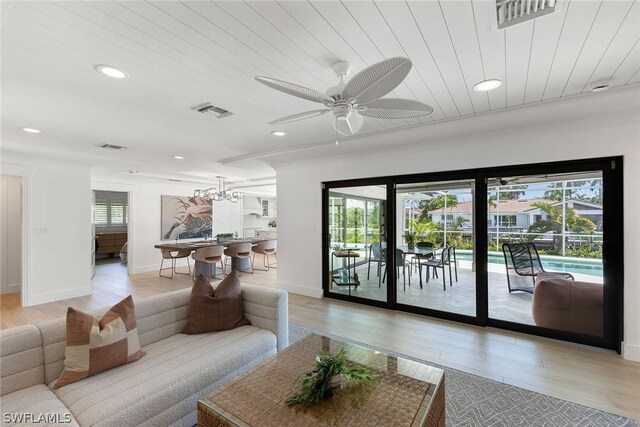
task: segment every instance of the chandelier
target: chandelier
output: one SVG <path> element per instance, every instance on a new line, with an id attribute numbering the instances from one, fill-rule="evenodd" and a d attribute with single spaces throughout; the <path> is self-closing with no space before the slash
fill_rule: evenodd
<path id="1" fill-rule="evenodd" d="M 218 188 L 211 188 L 200 190 L 194 190 L 194 197 L 198 197 L 214 201 L 229 201 L 235 203 L 244 198 L 244 193 L 236 191 L 227 191 L 226 189 L 225 178 L 221 176 L 217 176 L 218 180 Z"/>

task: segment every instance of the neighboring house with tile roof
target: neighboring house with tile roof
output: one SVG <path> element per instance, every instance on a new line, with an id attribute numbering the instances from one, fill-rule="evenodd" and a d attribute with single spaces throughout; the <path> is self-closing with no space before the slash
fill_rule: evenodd
<path id="1" fill-rule="evenodd" d="M 547 215 L 533 204 L 538 203 L 548 203 L 554 206 L 561 206 L 563 202 L 537 198 L 533 199 L 505 200 L 493 201 L 488 210 L 488 227 L 495 227 L 499 224 L 501 228 L 507 228 L 525 230 L 532 224 L 538 221 L 546 219 Z M 576 209 L 578 215 L 592 220 L 597 226 L 600 231 L 602 227 L 602 205 L 578 200 L 568 199 L 566 207 Z M 451 224 L 454 218 L 459 216 L 468 220 L 465 229 L 470 227 L 473 214 L 473 201 L 467 201 L 446 209 L 447 223 Z M 435 223 L 443 222 L 445 211 L 444 208 L 430 211 L 430 216 Z"/>

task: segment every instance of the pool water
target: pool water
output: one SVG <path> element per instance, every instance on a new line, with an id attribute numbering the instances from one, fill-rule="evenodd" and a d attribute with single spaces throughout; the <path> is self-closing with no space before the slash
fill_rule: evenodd
<path id="1" fill-rule="evenodd" d="M 599 277 L 603 277 L 603 266 L 601 260 L 589 260 L 587 259 L 578 261 L 570 260 L 565 261 L 553 258 L 549 259 L 544 256 L 540 256 L 544 269 L 548 271 L 557 271 L 587 275 Z M 489 264 L 498 264 L 505 265 L 504 255 L 497 255 L 489 254 Z M 456 255 L 459 260 L 472 260 L 472 253 L 459 253 L 462 251 L 458 251 Z"/>

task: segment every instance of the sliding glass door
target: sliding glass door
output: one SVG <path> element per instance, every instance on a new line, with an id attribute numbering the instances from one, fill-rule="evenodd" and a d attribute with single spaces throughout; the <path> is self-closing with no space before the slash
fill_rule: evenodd
<path id="1" fill-rule="evenodd" d="M 619 350 L 621 341 L 623 265 L 622 200 L 622 158 L 601 159 L 491 168 L 324 183 L 324 292 L 326 296 L 486 326 L 498 327 Z"/>
<path id="2" fill-rule="evenodd" d="M 476 318 L 476 271 L 474 267 L 475 253 L 475 226 L 475 179 L 470 179 L 458 180 L 396 184 L 396 235 L 397 303 L 405 305 L 443 312 L 459 314 Z"/>
<path id="3" fill-rule="evenodd" d="M 605 317 L 603 247 L 607 234 L 604 229 L 606 218 L 603 206 L 605 195 L 602 170 L 547 174 L 518 175 L 488 179 L 488 259 L 488 286 L 489 318 L 515 323 L 603 338 Z"/>
<path id="4" fill-rule="evenodd" d="M 387 288 L 385 219 L 386 203 L 386 185 L 371 185 L 337 188 L 328 190 L 328 206 L 326 244 L 327 268 L 327 287 L 326 292 L 335 296 L 346 296 L 381 302 L 388 302 Z"/>

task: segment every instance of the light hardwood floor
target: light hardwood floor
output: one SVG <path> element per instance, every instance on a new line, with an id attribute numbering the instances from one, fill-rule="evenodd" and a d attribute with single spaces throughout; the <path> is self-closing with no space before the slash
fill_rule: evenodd
<path id="1" fill-rule="evenodd" d="M 640 363 L 626 361 L 614 352 L 590 347 L 489 328 L 482 328 L 405 313 L 380 309 L 328 299 L 317 299 L 291 294 L 289 316 L 291 322 L 317 330 L 342 336 L 492 379 L 618 414 L 640 419 Z M 131 293 L 135 299 L 192 286 L 188 276 L 177 276 L 173 279 L 159 278 L 155 272 L 127 276 L 125 268 L 117 263 L 98 266 L 93 283 L 93 295 L 20 309 L 17 294 L 0 296 L 0 319 L 2 329 L 28 323 L 36 323 L 49 319 L 63 316 L 70 305 L 82 310 L 88 310 L 113 304 Z M 276 271 L 242 275 L 243 282 L 272 287 L 276 287 Z"/>

